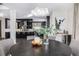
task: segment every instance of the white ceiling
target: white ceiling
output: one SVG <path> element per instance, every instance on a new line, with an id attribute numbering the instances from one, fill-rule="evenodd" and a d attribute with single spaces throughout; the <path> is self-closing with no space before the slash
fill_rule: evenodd
<path id="1" fill-rule="evenodd" d="M 57 11 L 62 10 L 63 11 L 64 10 L 71 7 L 72 5 L 72 3 L 3 3 L 3 4 L 11 9 L 15 9 L 16 10 L 16 14 L 17 18 L 21 18 L 25 15 L 29 14 L 31 10 L 35 8 L 36 7 L 48 8 L 51 14 L 54 10 L 59 10 Z M 8 15 L 8 13 L 6 14 Z M 8 17 L 9 16 L 7 16 L 7 17 Z"/>

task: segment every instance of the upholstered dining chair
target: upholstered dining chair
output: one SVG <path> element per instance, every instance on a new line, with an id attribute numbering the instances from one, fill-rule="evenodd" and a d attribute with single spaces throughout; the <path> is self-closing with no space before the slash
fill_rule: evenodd
<path id="1" fill-rule="evenodd" d="M 9 55 L 9 49 L 12 48 L 10 47 L 14 45 L 14 41 L 11 39 L 3 39 L 5 40 L 0 40 L 0 56 L 5 56 Z"/>
<path id="2" fill-rule="evenodd" d="M 79 43 L 79 40 L 75 40 L 73 39 L 70 44 L 70 46 L 72 50 L 72 55 L 75 56 L 79 56 L 79 45 L 78 47 Z"/>
<path id="3" fill-rule="evenodd" d="M 0 46 L 0 56 L 5 56 L 5 54 L 2 46 Z"/>
<path id="4" fill-rule="evenodd" d="M 63 43 L 64 38 L 62 34 L 57 34 L 55 40 L 60 42 Z"/>

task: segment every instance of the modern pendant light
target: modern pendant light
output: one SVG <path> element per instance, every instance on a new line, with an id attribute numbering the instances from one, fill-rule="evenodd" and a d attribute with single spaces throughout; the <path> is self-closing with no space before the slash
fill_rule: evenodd
<path id="1" fill-rule="evenodd" d="M 33 17 L 31 16 L 35 17 L 33 16 L 37 17 L 41 17 L 48 16 L 49 15 L 49 11 L 48 8 L 44 8 L 36 7 L 36 8 L 32 10 L 29 14 L 24 16 L 25 17 Z"/>

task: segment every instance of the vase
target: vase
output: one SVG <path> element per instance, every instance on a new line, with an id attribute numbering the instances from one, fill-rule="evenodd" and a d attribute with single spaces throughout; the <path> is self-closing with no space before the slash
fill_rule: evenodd
<path id="1" fill-rule="evenodd" d="M 46 45 L 50 44 L 49 43 L 48 35 L 44 35 L 43 40 L 44 38 L 44 44 Z"/>
<path id="2" fill-rule="evenodd" d="M 47 39 L 48 37 L 49 36 L 45 35 L 44 34 L 43 39 Z"/>

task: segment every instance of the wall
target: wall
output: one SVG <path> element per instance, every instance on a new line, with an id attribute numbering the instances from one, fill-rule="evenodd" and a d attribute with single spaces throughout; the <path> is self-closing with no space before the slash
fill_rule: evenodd
<path id="1" fill-rule="evenodd" d="M 51 24 L 54 24 L 55 20 L 54 22 L 55 18 L 56 17 L 57 17 L 61 16 L 65 18 L 65 22 L 64 20 L 62 28 L 69 31 L 69 34 L 73 34 L 73 17 L 74 13 L 73 15 L 74 11 L 74 4 L 68 4 L 66 5 L 61 7 L 55 8 L 53 8 L 53 11 L 51 17 L 51 22 L 50 20 Z"/>
<path id="2" fill-rule="evenodd" d="M 79 4 L 75 4 L 76 9 L 75 7 L 75 15 L 74 16 L 75 20 L 74 18 L 74 22 L 75 28 L 74 26 L 75 30 L 75 39 L 78 40 L 79 40 Z"/>

